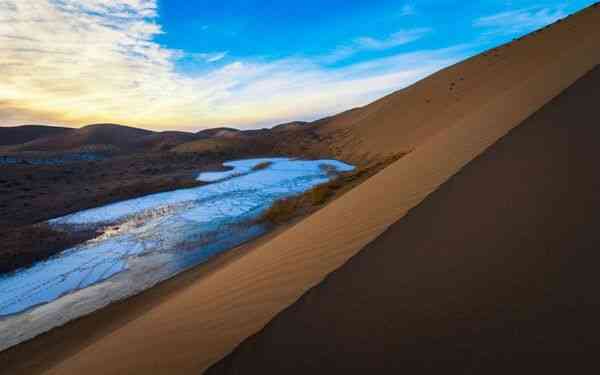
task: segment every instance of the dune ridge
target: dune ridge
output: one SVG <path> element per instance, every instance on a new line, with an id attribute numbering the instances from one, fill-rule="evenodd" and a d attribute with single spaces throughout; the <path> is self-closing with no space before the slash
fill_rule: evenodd
<path id="1" fill-rule="evenodd" d="M 449 67 L 414 84 L 380 99 L 368 106 L 351 110 L 315 123 L 319 134 L 336 139 L 333 146 L 339 156 L 358 162 L 366 154 L 389 154 L 412 151 L 438 132 L 447 128 L 477 108 L 486 104 L 496 95 L 515 86 L 521 80 L 528 78 L 560 55 L 565 50 L 587 38 L 594 38 L 598 31 L 595 19 L 599 8 L 596 4 L 566 19 L 506 44 L 492 49 Z"/>
<path id="2" fill-rule="evenodd" d="M 600 217 L 600 201 L 597 187 L 600 183 L 594 154 L 600 138 L 600 129 L 597 125 L 597 102 L 600 97 L 600 66 L 596 68 L 499 140 L 343 265 L 268 323 L 259 333 L 248 338 L 230 354 L 209 369 L 206 374 L 400 374 L 439 374 L 571 373 L 576 368 L 598 373 L 596 344 L 600 329 L 597 317 L 600 312 L 600 296 L 597 292 L 600 237 L 596 224 Z"/>
<path id="3" fill-rule="evenodd" d="M 325 276 L 339 267 L 484 150 L 597 65 L 600 61 L 600 9 L 591 7 L 571 18 L 504 48 L 507 57 L 476 77 L 480 82 L 462 95 L 445 101 L 435 113 L 422 106 L 411 110 L 428 112 L 414 115 L 412 122 L 407 122 L 395 112 L 398 104 L 388 97 L 368 107 L 342 115 L 344 124 L 349 127 L 339 152 L 359 155 L 411 150 L 409 154 L 326 207 L 182 291 L 126 325 L 105 336 L 49 370 L 50 374 L 85 372 L 89 374 L 150 373 L 195 373 L 206 368 L 230 351 L 244 339 L 259 330 L 276 314 L 295 301 L 307 290 L 322 281 Z M 414 99 L 414 91 L 433 82 L 452 82 L 459 68 L 474 64 L 479 57 L 449 68 L 398 94 L 425 103 L 429 95 Z M 323 123 L 324 132 L 337 132 L 339 127 Z M 384 119 L 382 124 L 370 127 L 377 118 Z M 347 120 L 353 112 L 359 121 Z M 465 80 L 469 80 L 468 69 L 463 72 Z"/>

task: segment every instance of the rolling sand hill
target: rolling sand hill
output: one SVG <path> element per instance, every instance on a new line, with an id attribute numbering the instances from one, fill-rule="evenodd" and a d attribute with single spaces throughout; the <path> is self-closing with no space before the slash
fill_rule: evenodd
<path id="1" fill-rule="evenodd" d="M 598 67 L 478 157 L 348 262 L 269 323 L 260 333 L 250 338 L 207 373 L 212 374 L 399 374 L 450 374 L 567 373 L 581 370 L 598 374 L 597 343 L 600 332 L 600 295 L 597 291 L 600 280 L 596 265 L 600 262 L 600 234 L 596 228 L 600 218 L 600 180 L 594 155 L 600 144 L 597 104 L 600 99 L 600 71 Z"/>
<path id="2" fill-rule="evenodd" d="M 295 122 L 275 126 L 271 129 L 239 130 L 227 128 L 218 128 L 205 130 L 196 134 L 199 139 L 181 144 L 172 149 L 177 153 L 190 153 L 221 156 L 231 158 L 250 157 L 270 155 L 281 155 L 309 157 L 329 157 L 334 156 L 327 147 L 320 146 L 323 140 L 318 134 L 313 126 L 300 122 Z"/>
<path id="3" fill-rule="evenodd" d="M 217 137 L 215 138 L 233 138 L 239 135 L 242 132 L 239 130 L 234 128 L 222 127 L 212 128 L 200 131 L 196 133 L 197 138 L 201 139 Z"/>
<path id="4" fill-rule="evenodd" d="M 152 134 L 153 132 L 141 129 L 112 124 L 96 124 L 83 127 L 79 129 L 73 129 L 65 134 L 38 139 L 24 144 L 15 149 L 15 151 L 62 151 L 78 149 L 85 146 L 98 145 L 102 145 L 111 146 L 119 148 L 129 148 L 137 146 L 139 139 Z"/>
<path id="5" fill-rule="evenodd" d="M 62 329 L 0 355 L 10 373 L 35 373 L 45 368 L 49 374 L 148 374 L 198 373 L 220 359 L 246 338 L 260 330 L 276 315 L 346 262 L 477 156 L 600 63 L 600 8 L 595 6 L 540 32 L 442 71 L 408 88 L 363 108 L 351 111 L 315 124 L 328 150 L 351 160 L 360 161 L 367 155 L 410 153 L 319 211 L 287 229 L 258 242 L 255 246 L 234 252 L 224 266 L 213 265 L 209 272 L 201 267 L 181 277 L 181 288 L 173 287 L 176 280 L 148 293 L 67 326 Z M 464 216 L 476 224 L 479 218 Z"/>
<path id="6" fill-rule="evenodd" d="M 156 151 L 162 151 L 169 150 L 181 144 L 195 140 L 198 137 L 192 133 L 177 131 L 165 131 L 142 136 L 137 143 L 139 146 L 145 150 Z"/>
<path id="7" fill-rule="evenodd" d="M 276 132 L 287 131 L 292 131 L 301 130 L 305 128 L 309 123 L 308 122 L 298 121 L 295 121 L 291 122 L 277 125 L 273 127 L 272 126 L 272 131 Z"/>
<path id="8" fill-rule="evenodd" d="M 192 133 L 172 131 L 157 132 L 115 124 L 95 124 L 76 129 L 66 129 L 62 132 L 54 131 L 44 136 L 39 136 L 34 139 L 12 147 L 8 150 L 13 152 L 36 151 L 51 152 L 72 151 L 93 148 L 99 150 L 103 148 L 122 152 L 149 151 L 163 151 L 183 143 L 192 141 L 198 137 Z"/>
<path id="9" fill-rule="evenodd" d="M 72 129 L 69 128 L 39 125 L 22 125 L 24 126 L 6 127 L 0 127 L 0 146 L 16 145 L 32 141 L 39 138 L 56 136 Z"/>
<path id="10" fill-rule="evenodd" d="M 274 126 L 273 130 L 268 129 L 252 130 L 241 130 L 230 128 L 213 128 L 194 133 L 175 131 L 156 132 L 138 128 L 114 124 L 93 124 L 78 129 L 43 127 L 29 127 L 0 128 L 0 138 L 6 147 L 2 149 L 9 153 L 40 152 L 69 152 L 90 150 L 99 151 L 105 150 L 120 153 L 146 152 L 174 150 L 180 152 L 209 153 L 232 153 L 232 155 L 257 155 L 273 153 L 301 154 L 301 150 L 294 143 L 307 143 L 315 138 L 312 130 L 308 127 L 304 129 L 302 121 Z M 300 130 L 307 130 L 299 134 L 295 134 Z M 292 137 L 298 142 L 290 142 Z"/>

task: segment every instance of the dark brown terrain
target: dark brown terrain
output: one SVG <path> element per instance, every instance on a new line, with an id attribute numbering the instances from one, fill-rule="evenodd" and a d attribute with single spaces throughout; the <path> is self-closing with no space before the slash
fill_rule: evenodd
<path id="1" fill-rule="evenodd" d="M 209 369 L 208 374 L 407 373 L 481 374 L 598 372 L 597 352 L 600 333 L 599 255 L 600 239 L 597 224 L 600 220 L 600 181 L 595 153 L 599 146 L 600 130 L 596 105 L 600 99 L 600 68 L 596 68 L 472 162 L 347 263 L 270 322 L 262 331 L 247 340 L 221 362 Z"/>
<path id="2" fill-rule="evenodd" d="M 38 138 L 58 135 L 70 130 L 69 128 L 37 125 L 24 125 L 26 126 L 6 127 L 0 127 L 0 146 L 14 145 L 26 143 Z"/>
<path id="3" fill-rule="evenodd" d="M 276 131 L 265 130 L 244 131 L 228 128 L 210 129 L 196 133 L 174 132 L 157 132 L 111 124 L 96 124 L 77 129 L 26 126 L 10 128 L 11 139 L 6 138 L 6 143 L 12 143 L 2 149 L 0 155 L 17 158 L 17 162 L 0 164 L 0 241 L 4 244 L 0 251 L 0 273 L 8 272 L 46 258 L 75 244 L 94 237 L 95 231 L 68 234 L 56 231 L 41 223 L 49 219 L 81 210 L 153 193 L 201 185 L 195 179 L 199 172 L 222 169 L 221 163 L 228 160 L 255 156 L 282 155 L 306 157 L 328 155 L 326 148 L 312 150 L 306 145 L 319 143 L 319 139 L 310 128 L 298 129 L 295 123 L 275 127 Z M 29 140 L 21 145 L 13 143 L 23 139 Z"/>
<path id="4" fill-rule="evenodd" d="M 73 212 L 152 193 L 200 185 L 195 179 L 199 171 L 210 170 L 218 170 L 222 167 L 218 159 L 196 155 L 158 154 L 142 155 L 125 156 L 99 161 L 68 163 L 61 165 L 3 165 L 0 180 L 0 240 L 3 245 L 0 249 L 0 273 L 8 272 L 46 258 L 77 243 L 95 236 L 94 232 L 66 234 L 37 223 Z"/>

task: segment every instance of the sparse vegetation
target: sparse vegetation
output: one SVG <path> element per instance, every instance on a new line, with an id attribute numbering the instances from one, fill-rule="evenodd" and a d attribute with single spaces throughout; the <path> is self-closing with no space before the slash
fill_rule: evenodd
<path id="1" fill-rule="evenodd" d="M 407 154 L 398 154 L 382 161 L 358 168 L 351 172 L 338 174 L 329 182 L 317 186 L 299 195 L 278 200 L 259 218 L 259 222 L 265 222 L 277 225 L 287 222 L 295 218 L 314 211 L 332 199 L 348 191 L 367 178 L 373 175 L 400 158 Z"/>
<path id="2" fill-rule="evenodd" d="M 272 162 L 263 162 L 261 163 L 260 163 L 255 166 L 254 166 L 252 170 L 255 171 L 262 170 L 268 168 L 271 164 L 272 166 Z"/>
<path id="3" fill-rule="evenodd" d="M 301 207 L 300 203 L 303 197 L 303 195 L 287 198 L 281 199 L 275 202 L 261 217 L 258 221 L 264 222 L 268 222 L 274 224 L 280 224 L 288 221 L 298 214 L 299 207 Z"/>
<path id="4" fill-rule="evenodd" d="M 0 240 L 4 246 L 0 250 L 0 274 L 7 273 L 29 265 L 37 261 L 45 259 L 54 254 L 60 251 L 90 239 L 96 236 L 95 230 L 81 230 L 70 233 L 55 230 L 44 224 L 33 225 L 16 228 L 9 230 L 0 232 Z"/>
<path id="5" fill-rule="evenodd" d="M 316 206 L 324 204 L 328 198 L 329 198 L 333 195 L 335 190 L 331 184 L 324 184 L 314 188 L 309 191 L 309 195 L 311 200 L 312 205 Z"/>

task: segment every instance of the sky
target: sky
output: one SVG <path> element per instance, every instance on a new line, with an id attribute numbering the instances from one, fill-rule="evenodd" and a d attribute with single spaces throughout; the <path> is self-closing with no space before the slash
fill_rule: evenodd
<path id="1" fill-rule="evenodd" d="M 0 127 L 27 124 L 51 124 L 78 127 L 93 123 L 116 123 L 158 130 L 195 130 L 220 126 L 247 128 L 267 127 L 293 120 L 313 120 L 366 104 L 380 97 L 407 86 L 444 67 L 551 23 L 591 4 L 594 0 L 553 1 L 547 0 L 485 0 L 479 1 L 449 0 L 306 0 L 300 1 L 250 0 L 0 0 Z"/>

